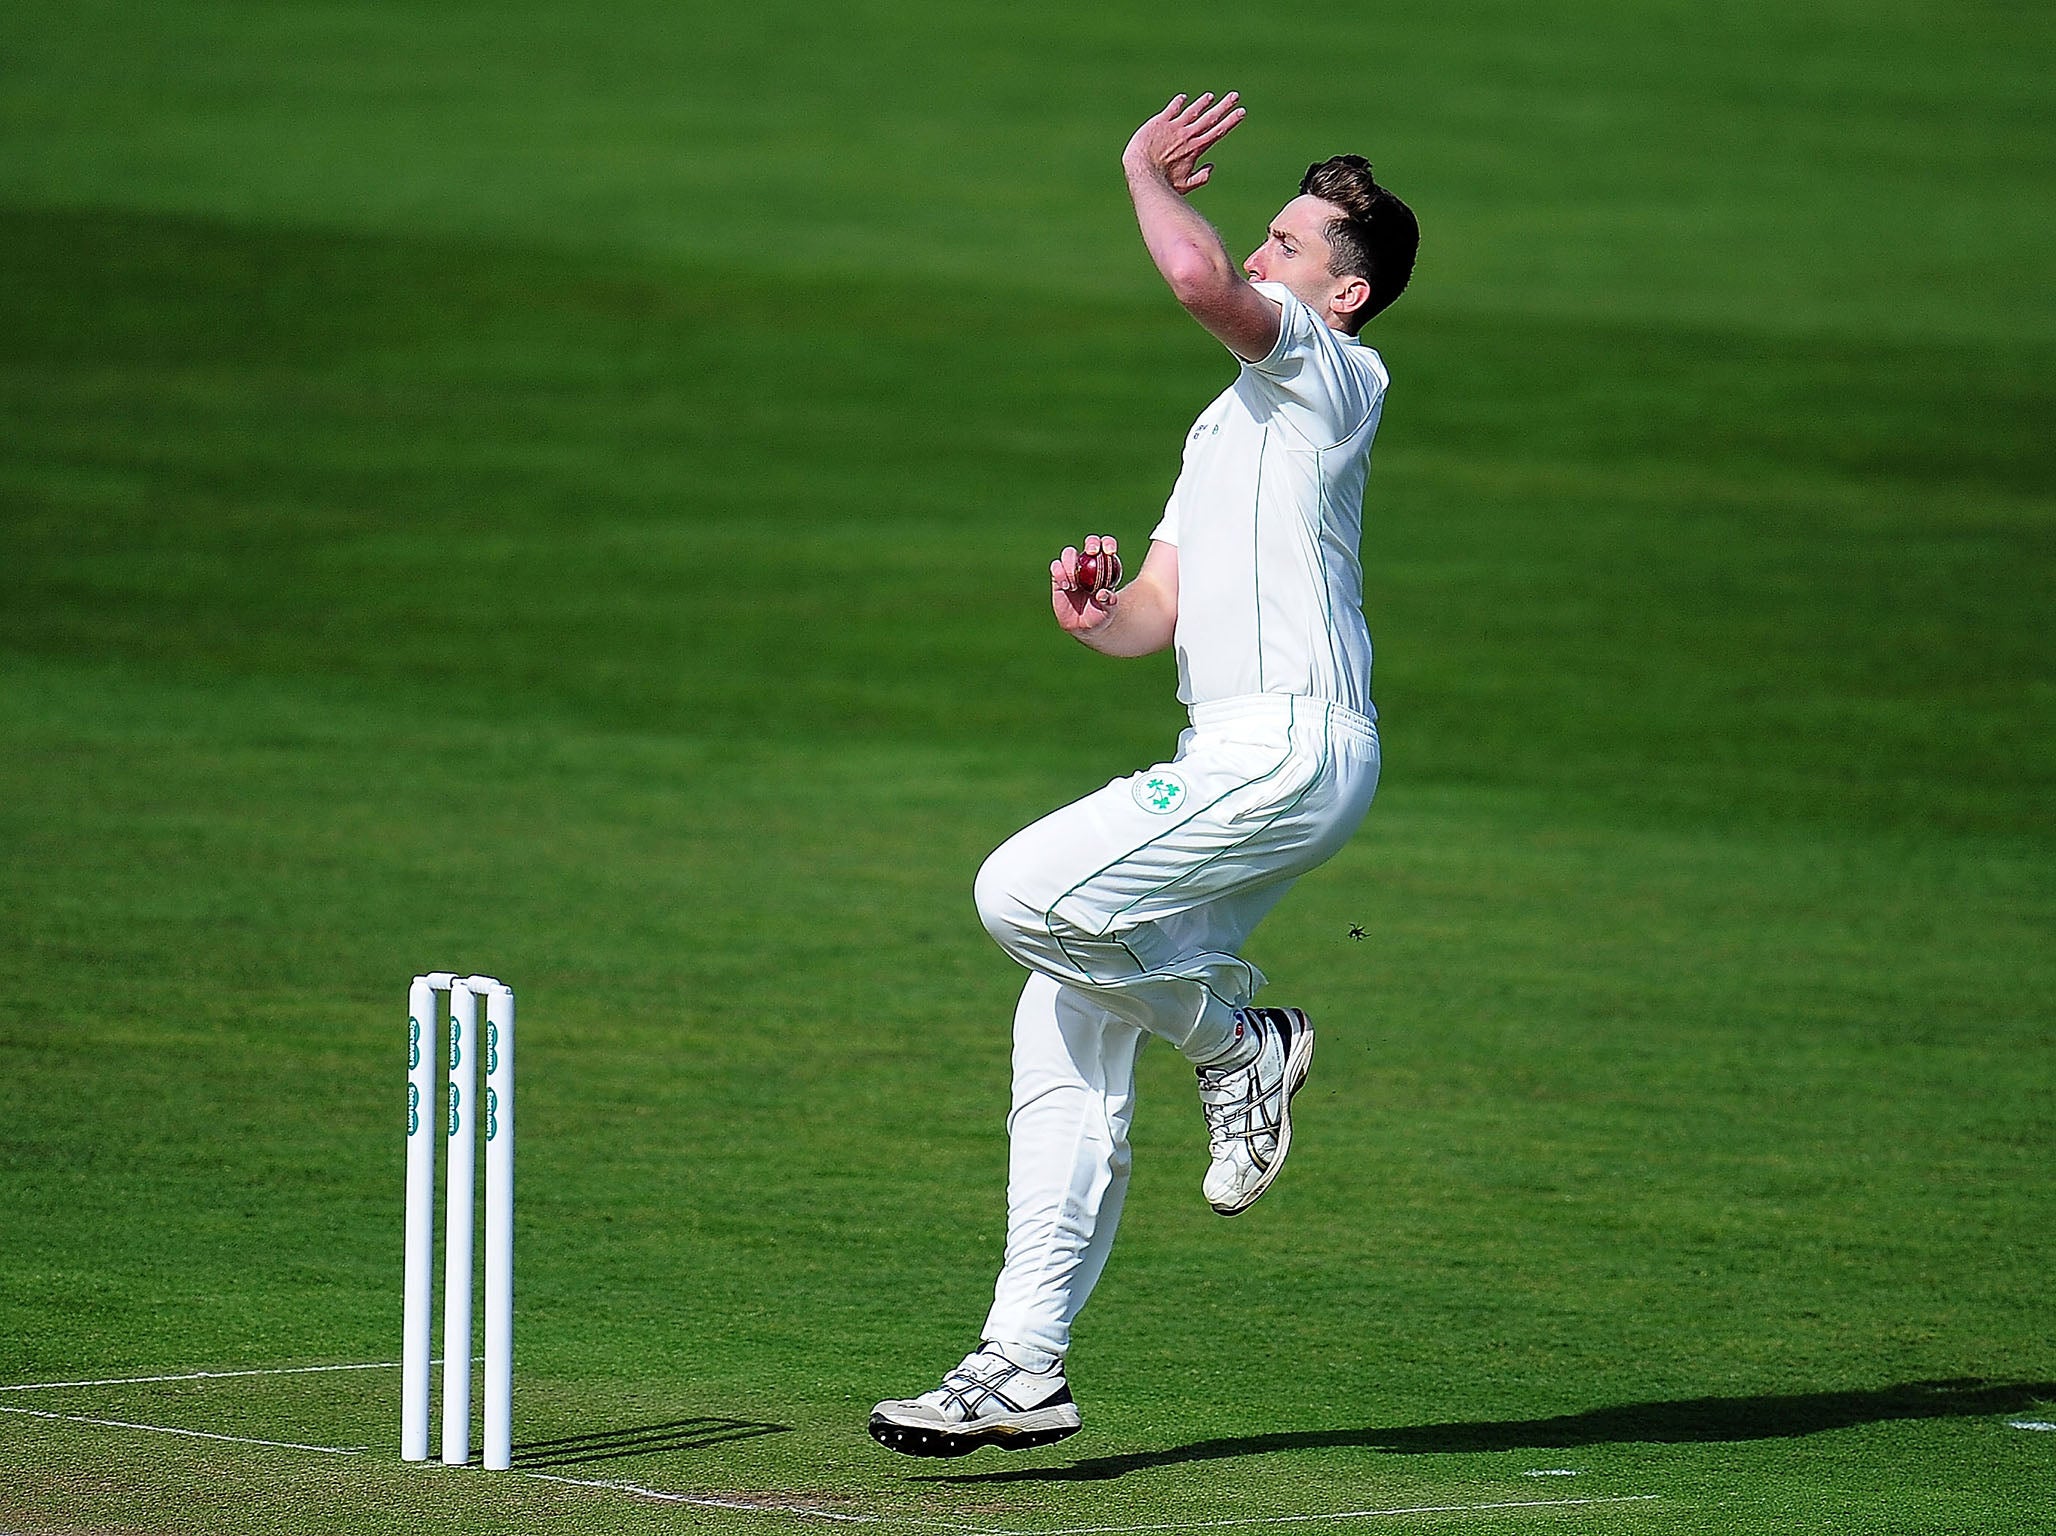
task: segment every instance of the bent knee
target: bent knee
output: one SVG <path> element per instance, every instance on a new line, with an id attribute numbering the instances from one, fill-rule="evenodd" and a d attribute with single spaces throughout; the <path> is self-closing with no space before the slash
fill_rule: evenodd
<path id="1" fill-rule="evenodd" d="M 980 869 L 974 883 L 974 900 L 982 923 L 994 940 L 1010 952 L 1017 952 L 1023 941 L 1048 937 L 1047 915 L 1024 896 L 1021 864 L 1010 842 L 989 856 Z"/>

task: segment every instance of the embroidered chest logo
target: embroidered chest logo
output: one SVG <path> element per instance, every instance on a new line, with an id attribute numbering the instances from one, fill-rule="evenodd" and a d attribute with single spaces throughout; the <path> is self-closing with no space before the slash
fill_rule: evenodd
<path id="1" fill-rule="evenodd" d="M 1161 770 L 1138 778 L 1133 789 L 1133 795 L 1138 805 L 1145 810 L 1157 814 L 1171 814 L 1183 803 L 1187 792 L 1182 780 L 1174 774 Z"/>

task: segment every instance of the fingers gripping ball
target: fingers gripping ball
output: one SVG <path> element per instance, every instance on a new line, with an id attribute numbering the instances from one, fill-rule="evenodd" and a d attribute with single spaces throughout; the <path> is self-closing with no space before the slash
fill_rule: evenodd
<path id="1" fill-rule="evenodd" d="M 1122 579 L 1122 566 L 1118 556 L 1112 549 L 1080 554 L 1076 562 L 1076 576 L 1075 589 L 1087 592 L 1118 588 Z"/>

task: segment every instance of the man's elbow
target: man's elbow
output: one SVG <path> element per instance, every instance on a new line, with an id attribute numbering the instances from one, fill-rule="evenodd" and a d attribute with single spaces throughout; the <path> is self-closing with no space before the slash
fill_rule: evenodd
<path id="1" fill-rule="evenodd" d="M 1204 251 L 1193 247 L 1185 247 L 1174 253 L 1164 266 L 1163 275 L 1175 298 L 1188 310 L 1205 310 L 1219 305 L 1238 279 L 1231 267 Z"/>
<path id="2" fill-rule="evenodd" d="M 1167 589 L 1164 582 L 1146 569 L 1131 590 L 1138 601 L 1131 605 L 1129 617 L 1133 623 L 1134 655 L 1154 654 L 1170 647 L 1174 643 L 1177 617 L 1177 600 L 1175 588 Z"/>

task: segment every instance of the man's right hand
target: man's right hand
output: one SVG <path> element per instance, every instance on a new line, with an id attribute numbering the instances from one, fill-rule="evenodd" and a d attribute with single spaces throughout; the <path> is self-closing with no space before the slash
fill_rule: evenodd
<path id="1" fill-rule="evenodd" d="M 1059 558 L 1051 562 L 1052 606 L 1058 623 L 1068 633 L 1081 636 L 1108 623 L 1119 600 L 1119 593 L 1109 586 L 1089 587 L 1083 584 L 1079 572 L 1081 550 L 1067 546 Z M 1083 553 L 1095 556 L 1117 554 L 1117 540 L 1111 536 L 1089 535 L 1084 541 Z"/>
<path id="2" fill-rule="evenodd" d="M 1174 643 L 1178 606 L 1178 566 L 1176 545 L 1154 539 L 1141 569 L 1117 591 L 1104 586 L 1088 590 L 1082 584 L 1077 570 L 1081 554 L 1116 555 L 1118 542 L 1110 536 L 1093 535 L 1084 540 L 1084 549 L 1068 548 L 1051 564 L 1052 604 L 1059 626 L 1085 645 L 1108 655 L 1134 657 L 1158 652 Z"/>

